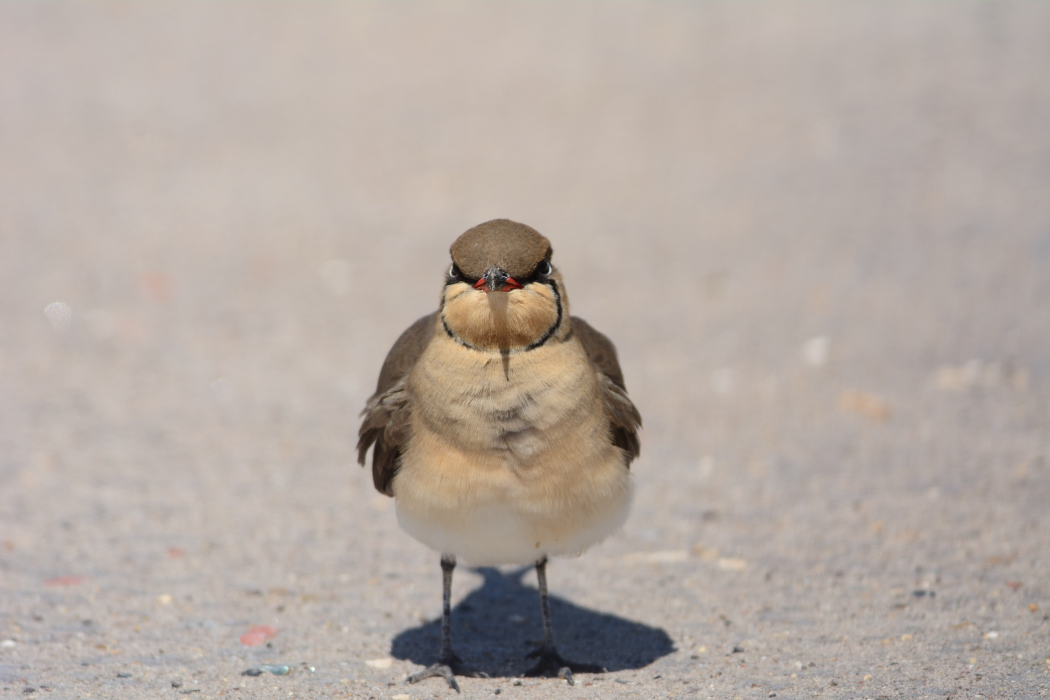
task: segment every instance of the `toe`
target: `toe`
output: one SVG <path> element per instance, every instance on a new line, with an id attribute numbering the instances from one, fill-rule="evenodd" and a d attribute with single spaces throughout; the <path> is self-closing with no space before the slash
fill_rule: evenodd
<path id="1" fill-rule="evenodd" d="M 447 665 L 443 669 L 442 675 L 447 683 L 449 688 L 454 690 L 458 693 L 460 692 L 460 688 L 451 669 Z"/>
<path id="2" fill-rule="evenodd" d="M 459 693 L 460 689 L 452 669 L 448 664 L 436 664 L 420 672 L 407 677 L 406 682 L 410 684 L 414 684 L 428 678 L 439 676 L 445 680 L 449 687 Z"/>

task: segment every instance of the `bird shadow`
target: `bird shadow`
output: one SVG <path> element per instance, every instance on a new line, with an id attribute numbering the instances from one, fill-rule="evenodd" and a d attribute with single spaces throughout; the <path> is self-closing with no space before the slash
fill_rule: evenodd
<path id="1" fill-rule="evenodd" d="M 522 579 L 533 567 L 525 567 L 506 573 L 486 567 L 473 570 L 484 578 L 483 585 L 470 593 L 452 609 L 452 641 L 454 649 L 467 665 L 492 677 L 512 677 L 522 675 L 533 662 L 525 659 L 525 655 L 539 644 L 542 634 L 539 595 L 537 589 L 524 585 Z M 664 630 L 609 614 L 587 609 L 552 595 L 549 599 L 556 640 L 562 656 L 575 662 L 591 663 L 615 671 L 641 668 L 674 651 L 673 641 Z M 391 656 L 428 666 L 436 661 L 440 640 L 441 622 L 439 618 L 401 632 L 392 641 Z"/>

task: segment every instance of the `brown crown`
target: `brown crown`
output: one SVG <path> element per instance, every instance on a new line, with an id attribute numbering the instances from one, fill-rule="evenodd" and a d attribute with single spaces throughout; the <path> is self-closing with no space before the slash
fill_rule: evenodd
<path id="1" fill-rule="evenodd" d="M 466 231 L 453 243 L 450 250 L 452 258 L 464 275 L 476 279 L 482 277 L 487 269 L 493 265 L 498 266 L 515 279 L 529 278 L 540 262 L 551 255 L 552 249 L 549 240 L 531 227 L 505 219 L 496 219 L 481 224 Z"/>

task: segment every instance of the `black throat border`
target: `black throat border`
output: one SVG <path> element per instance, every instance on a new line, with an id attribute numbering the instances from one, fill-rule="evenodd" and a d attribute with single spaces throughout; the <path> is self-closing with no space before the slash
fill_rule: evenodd
<path id="1" fill-rule="evenodd" d="M 546 344 L 555 334 L 559 329 L 562 323 L 564 314 L 561 295 L 557 283 L 553 280 L 539 283 L 550 286 L 555 296 L 557 312 L 556 320 L 544 333 L 540 338 L 527 346 L 508 351 L 511 353 L 524 352 L 533 350 Z M 448 336 L 457 343 L 469 349 L 480 352 L 490 352 L 477 347 L 467 342 L 454 333 L 448 324 L 444 316 L 445 300 L 443 294 L 440 312 L 440 317 L 443 329 Z"/>

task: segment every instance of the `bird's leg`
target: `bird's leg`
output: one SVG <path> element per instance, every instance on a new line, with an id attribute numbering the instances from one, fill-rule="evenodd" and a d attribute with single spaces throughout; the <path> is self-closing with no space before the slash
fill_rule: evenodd
<path id="1" fill-rule="evenodd" d="M 455 679 L 455 675 L 477 677 L 484 677 L 484 675 L 464 665 L 459 657 L 453 652 L 451 642 L 451 587 L 453 571 L 456 565 L 456 559 L 454 555 L 442 555 L 441 564 L 443 575 L 443 603 L 441 640 L 438 661 L 426 669 L 408 677 L 407 683 L 415 683 L 430 677 L 441 676 L 447 683 L 450 688 L 460 692 L 459 685 Z"/>
<path id="2" fill-rule="evenodd" d="M 584 673 L 597 673 L 606 672 L 605 668 L 596 665 L 569 661 L 564 659 L 558 652 L 555 644 L 551 616 L 546 575 L 547 558 L 545 557 L 535 563 L 539 588 L 543 629 L 543 640 L 542 645 L 528 654 L 525 658 L 538 658 L 537 663 L 524 674 L 528 676 L 538 676 L 552 674 L 565 679 L 570 685 L 574 685 L 573 672 Z"/>

